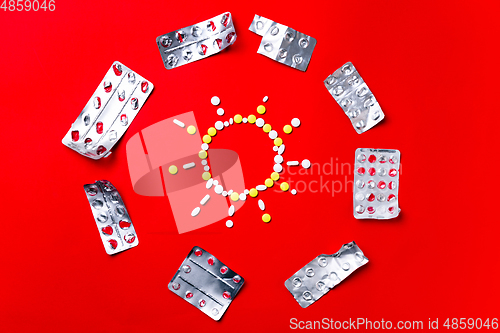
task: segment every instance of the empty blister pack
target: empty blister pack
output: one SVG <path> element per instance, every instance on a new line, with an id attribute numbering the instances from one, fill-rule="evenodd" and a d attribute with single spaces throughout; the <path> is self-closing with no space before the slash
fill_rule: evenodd
<path id="1" fill-rule="evenodd" d="M 111 255 L 131 248 L 137 246 L 139 242 L 132 222 L 121 197 L 115 187 L 108 180 L 101 180 L 91 184 L 87 184 L 83 186 L 99 231 L 100 236 L 107 254 Z"/>
<path id="2" fill-rule="evenodd" d="M 218 53 L 234 43 L 237 36 L 233 24 L 231 13 L 227 12 L 200 23 L 159 36 L 156 40 L 158 47 L 166 69 L 170 69 L 205 58 L 214 54 Z"/>
<path id="3" fill-rule="evenodd" d="M 170 282 L 168 288 L 173 292 L 206 314 L 213 319 L 218 321 L 222 316 L 244 283 L 244 279 L 226 266 L 212 255 L 201 248 L 195 246 L 190 252 Z"/>
<path id="4" fill-rule="evenodd" d="M 62 140 L 63 144 L 85 156 L 96 160 L 107 156 L 111 149 L 122 136 L 128 128 L 153 90 L 153 84 L 119 62 L 114 62 L 102 81 L 85 107 Z"/>
<path id="5" fill-rule="evenodd" d="M 285 65 L 298 69 L 302 71 L 306 71 L 316 44 L 316 39 L 295 30 L 291 28 L 255 14 L 254 19 L 251 24 L 249 30 L 263 37 L 257 52 Z"/>
<path id="6" fill-rule="evenodd" d="M 357 148 L 356 153 L 354 179 L 353 203 L 354 211 L 354 217 L 358 219 L 389 219 L 398 216 L 400 211 L 398 194 L 399 182 L 400 154 L 399 150 L 381 149 Z"/>
<path id="7" fill-rule="evenodd" d="M 384 118 L 384 114 L 379 104 L 372 93 L 351 62 L 348 62 L 324 80 L 325 86 L 336 101 L 341 107 L 350 120 L 354 128 L 358 134 L 365 132 L 380 122 Z"/>
<path id="8" fill-rule="evenodd" d="M 319 256 L 295 273 L 292 277 L 285 281 L 285 286 L 294 297 L 302 308 L 306 308 L 327 293 L 334 287 L 347 277 L 358 268 L 368 263 L 368 259 L 364 255 L 354 241 L 343 245 L 341 249 L 336 253 L 332 255 L 323 254 Z"/>

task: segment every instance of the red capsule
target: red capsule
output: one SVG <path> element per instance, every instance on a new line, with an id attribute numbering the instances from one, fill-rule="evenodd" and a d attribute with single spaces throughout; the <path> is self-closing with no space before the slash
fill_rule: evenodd
<path id="1" fill-rule="evenodd" d="M 225 274 L 228 270 L 229 269 L 225 266 L 224 266 L 220 269 L 220 273 L 223 274 Z"/>
<path id="2" fill-rule="evenodd" d="M 187 297 L 188 299 L 193 297 L 193 294 L 190 292 L 189 291 L 186 295 L 186 299 Z"/>
<path id="3" fill-rule="evenodd" d="M 216 29 L 216 27 L 213 21 L 209 21 L 208 25 L 207 23 L 207 28 L 212 30 L 213 31 L 217 30 Z"/>
<path id="4" fill-rule="evenodd" d="M 143 81 L 141 84 L 141 89 L 143 93 L 146 93 L 148 91 L 148 87 L 149 85 L 147 81 Z"/>
<path id="5" fill-rule="evenodd" d="M 393 194 L 390 194 L 388 197 L 388 201 L 390 202 L 395 200 L 396 198 L 397 197 Z"/>
<path id="6" fill-rule="evenodd" d="M 193 253 L 195 253 L 195 255 L 199 257 L 202 256 L 203 252 L 201 250 L 197 250 Z"/>
<path id="7" fill-rule="evenodd" d="M 380 181 L 377 186 L 378 186 L 379 189 L 385 189 L 386 185 L 387 184 L 383 181 Z"/>
<path id="8" fill-rule="evenodd" d="M 104 234 L 111 235 L 113 234 L 113 228 L 111 226 L 108 226 L 104 227 L 101 229 Z"/>
<path id="9" fill-rule="evenodd" d="M 389 174 L 389 176 L 394 177 L 397 175 L 397 170 L 395 169 L 390 169 Z"/>
<path id="10" fill-rule="evenodd" d="M 363 167 L 359 167 L 357 170 L 358 174 L 360 175 L 364 175 L 365 171 L 365 168 Z"/>
<path id="11" fill-rule="evenodd" d="M 199 53 L 202 55 L 206 55 L 206 54 L 208 47 L 206 45 L 202 44 L 201 43 Z"/>
<path id="12" fill-rule="evenodd" d="M 227 26 L 229 22 L 229 14 L 225 13 L 227 14 L 224 14 L 221 20 L 221 24 L 225 27 L 227 27 Z"/>
<path id="13" fill-rule="evenodd" d="M 72 130 L 71 136 L 73 141 L 75 141 L 75 142 L 79 140 L 79 132 L 78 130 L 74 130 L 73 132 Z"/>
<path id="14" fill-rule="evenodd" d="M 232 43 L 235 36 L 236 35 L 235 32 L 233 32 L 229 33 L 226 37 L 226 41 L 229 45 L 230 44 Z"/>
<path id="15" fill-rule="evenodd" d="M 373 202 L 375 200 L 375 196 L 372 192 L 368 197 L 367 199 L 369 202 Z"/>
<path id="16" fill-rule="evenodd" d="M 120 76 L 122 73 L 122 68 L 120 64 L 114 64 L 113 66 L 113 70 L 116 76 Z"/>
<path id="17" fill-rule="evenodd" d="M 222 39 L 219 38 L 214 41 L 214 46 L 217 45 L 217 47 L 220 49 L 218 50 L 222 49 Z"/>
<path id="18" fill-rule="evenodd" d="M 131 222 L 121 220 L 119 223 L 120 228 L 125 230 L 129 228 L 131 226 Z"/>
<path id="19" fill-rule="evenodd" d="M 222 296 L 224 297 L 222 298 L 228 299 L 232 298 L 231 297 L 230 293 L 226 291 L 224 292 L 223 292 Z"/>
<path id="20" fill-rule="evenodd" d="M 91 138 L 87 138 L 83 141 L 87 144 L 88 144 L 92 142 L 92 139 Z"/>
<path id="21" fill-rule="evenodd" d="M 112 85 L 110 81 L 105 81 L 103 85 L 104 85 L 104 89 L 106 93 L 109 93 L 112 89 Z"/>
<path id="22" fill-rule="evenodd" d="M 206 301 L 202 299 L 201 301 L 200 299 L 199 305 L 200 307 L 204 307 L 206 305 Z"/>
<path id="23" fill-rule="evenodd" d="M 371 207 L 367 207 L 367 210 L 369 214 L 374 214 L 375 212 L 375 208 L 370 206 Z"/>
<path id="24" fill-rule="evenodd" d="M 395 210 L 395 208 L 396 207 L 392 206 L 388 208 L 389 213 L 394 214 Z"/>
<path id="25" fill-rule="evenodd" d="M 234 277 L 233 278 L 233 282 L 235 283 L 239 283 L 241 281 L 241 277 L 237 275 Z"/>
<path id="26" fill-rule="evenodd" d="M 376 156 L 374 155 L 370 155 L 368 159 L 369 162 L 372 163 L 376 162 Z"/>
<path id="27" fill-rule="evenodd" d="M 212 266 L 213 264 L 214 266 L 214 258 L 210 257 L 207 261 L 208 264 Z"/>
<path id="28" fill-rule="evenodd" d="M 375 168 L 371 167 L 373 168 L 369 168 L 368 173 L 372 176 L 373 176 L 377 173 L 376 172 Z"/>
<path id="29" fill-rule="evenodd" d="M 97 155 L 101 155 L 108 150 L 103 146 L 102 145 L 98 147 L 96 153 L 97 151 Z"/>
<path id="30" fill-rule="evenodd" d="M 113 250 L 117 248 L 118 244 L 118 242 L 116 240 L 112 239 L 110 240 L 108 240 L 108 242 Z"/>
<path id="31" fill-rule="evenodd" d="M 101 122 L 97 122 L 96 125 L 96 131 L 98 134 L 102 134 L 103 132 L 103 123 Z"/>
<path id="32" fill-rule="evenodd" d="M 392 181 L 388 184 L 389 189 L 393 190 L 394 189 L 395 189 L 397 185 L 396 186 L 396 182 Z"/>
<path id="33" fill-rule="evenodd" d="M 130 244 L 131 243 L 133 243 L 135 241 L 136 237 L 134 234 L 128 233 L 130 234 L 125 235 L 124 238 L 125 241 Z"/>

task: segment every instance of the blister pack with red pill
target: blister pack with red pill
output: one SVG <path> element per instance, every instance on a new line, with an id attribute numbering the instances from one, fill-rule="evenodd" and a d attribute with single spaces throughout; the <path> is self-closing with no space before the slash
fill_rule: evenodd
<path id="1" fill-rule="evenodd" d="M 400 213 L 398 192 L 399 186 L 400 154 L 399 150 L 359 148 L 356 151 L 354 175 L 354 189 L 353 193 L 354 207 L 354 217 L 358 219 L 389 219 L 397 217 Z"/>
<path id="2" fill-rule="evenodd" d="M 154 88 L 152 83 L 119 62 L 114 62 L 92 96 L 63 139 L 62 143 L 72 149 L 85 156 L 95 160 L 108 156 L 111 152 L 111 148 L 119 141 L 144 104 Z"/>
<path id="3" fill-rule="evenodd" d="M 368 258 L 366 258 L 354 241 L 343 245 L 341 249 L 332 255 L 322 254 L 317 257 L 297 272 L 285 282 L 285 286 L 294 297 L 301 307 L 305 308 L 315 302 L 346 278 L 358 268 L 368 263 Z"/>
<path id="4" fill-rule="evenodd" d="M 227 12 L 202 22 L 159 36 L 156 40 L 165 68 L 169 70 L 210 56 L 218 53 L 234 43 L 237 36 L 233 24 L 231 13 Z"/>
<path id="5" fill-rule="evenodd" d="M 354 128 L 358 134 L 365 132 L 383 120 L 385 116 L 379 104 L 365 82 L 361 77 L 356 69 L 351 62 L 347 62 L 324 80 L 324 84 L 332 96 L 349 118 Z"/>
<path id="6" fill-rule="evenodd" d="M 244 283 L 244 279 L 229 268 L 212 255 L 200 247 L 195 246 L 189 253 L 168 285 L 169 290 L 185 300 L 210 317 L 217 321 L 221 318 L 237 294 Z"/>
<path id="7" fill-rule="evenodd" d="M 120 195 L 114 186 L 108 180 L 101 180 L 91 184 L 84 185 L 84 189 L 97 225 L 100 236 L 107 254 L 111 255 L 131 248 L 137 246 L 139 242 L 134 227 Z"/>

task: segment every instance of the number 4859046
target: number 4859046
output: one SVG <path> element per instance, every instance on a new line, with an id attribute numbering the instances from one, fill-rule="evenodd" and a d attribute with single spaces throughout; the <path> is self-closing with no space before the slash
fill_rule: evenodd
<path id="1" fill-rule="evenodd" d="M 41 10 L 45 11 L 49 10 L 50 11 L 55 11 L 55 0 L 49 0 L 47 3 L 47 0 L 4 0 L 0 8 L 6 11 L 31 11 L 29 10 L 37 11 Z"/>

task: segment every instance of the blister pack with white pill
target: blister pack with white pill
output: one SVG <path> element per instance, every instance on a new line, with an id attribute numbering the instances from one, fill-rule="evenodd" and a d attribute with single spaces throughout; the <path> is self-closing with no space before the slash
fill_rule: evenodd
<path id="1" fill-rule="evenodd" d="M 101 180 L 91 184 L 84 185 L 84 189 L 97 225 L 100 236 L 107 254 L 111 255 L 131 248 L 137 246 L 139 242 L 134 227 L 120 195 L 114 186 L 108 180 Z"/>
<path id="2" fill-rule="evenodd" d="M 365 132 L 383 120 L 384 114 L 379 104 L 372 93 L 351 62 L 347 62 L 324 80 L 325 86 L 336 101 L 341 107 L 350 120 L 354 128 L 358 134 Z"/>
<path id="3" fill-rule="evenodd" d="M 162 59 L 167 70 L 187 64 L 210 56 L 218 53 L 234 43 L 237 37 L 233 23 L 231 13 L 226 12 L 215 17 L 197 24 L 159 36 L 156 40 Z"/>
<path id="4" fill-rule="evenodd" d="M 285 282 L 285 286 L 294 297 L 302 308 L 306 308 L 327 293 L 358 268 L 368 263 L 368 259 L 364 255 L 354 241 L 343 245 L 341 249 L 336 253 L 332 255 L 328 255 L 324 254 L 320 255 L 297 272 Z"/>
<path id="5" fill-rule="evenodd" d="M 114 62 L 90 99 L 61 142 L 72 149 L 85 156 L 95 160 L 108 156 L 112 147 L 119 141 L 144 104 L 154 88 L 153 84 L 119 62 Z"/>
<path id="6" fill-rule="evenodd" d="M 354 217 L 358 219 L 389 219 L 397 217 L 400 211 L 398 194 L 399 184 L 400 154 L 399 150 L 383 149 L 357 148 L 356 153 L 354 175 L 354 184 L 353 197 Z"/>
<path id="7" fill-rule="evenodd" d="M 169 290 L 185 300 L 213 319 L 217 321 L 221 318 L 237 294 L 244 283 L 244 279 L 229 268 L 212 255 L 200 247 L 195 246 L 189 253 L 168 285 Z"/>
<path id="8" fill-rule="evenodd" d="M 316 44 L 316 39 L 295 30 L 287 26 L 278 23 L 258 15 L 255 15 L 254 19 L 251 24 L 249 30 L 263 37 L 257 52 L 285 65 L 298 69 L 302 71 L 306 71 Z"/>

